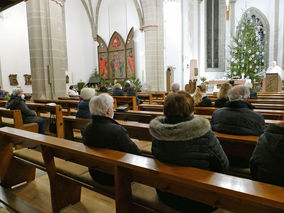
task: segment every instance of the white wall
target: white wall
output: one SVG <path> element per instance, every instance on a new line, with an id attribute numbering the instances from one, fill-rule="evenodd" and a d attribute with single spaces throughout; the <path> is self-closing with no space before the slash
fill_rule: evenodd
<path id="1" fill-rule="evenodd" d="M 97 49 L 96 42 L 94 42 L 92 35 L 90 22 L 84 7 L 80 0 L 70 0 L 65 2 L 65 10 L 66 32 L 67 45 L 68 65 L 68 73 L 70 80 L 70 84 L 77 84 L 79 81 L 88 82 L 89 78 L 94 71 L 95 67 L 97 67 Z"/>
<path id="2" fill-rule="evenodd" d="M 134 27 L 135 34 L 134 38 L 135 46 L 135 58 L 136 62 L 135 67 L 136 71 L 136 75 L 144 84 L 145 77 L 144 73 L 145 69 L 145 44 L 144 33 L 138 29 L 140 29 L 139 19 L 136 8 L 134 4 L 133 0 L 115 0 L 115 4 L 113 0 L 103 0 L 100 7 L 98 19 L 98 35 L 100 35 L 106 43 L 108 45 L 110 39 L 113 33 L 116 31 L 120 34 L 125 42 L 128 34 L 131 28 Z"/>
<path id="3" fill-rule="evenodd" d="M 9 77 L 10 74 L 17 74 L 18 84 L 23 88 L 24 92 L 28 93 L 32 93 L 32 85 L 25 86 L 24 74 L 31 74 L 30 63 L 29 47 L 28 36 L 27 21 L 26 8 L 26 3 L 23 2 L 13 7 L 6 10 L 2 13 L 3 15 L 2 20 L 0 17 L 0 67 L 2 80 L 1 84 L 3 89 L 7 91 L 11 92 L 14 87 L 10 86 Z"/>

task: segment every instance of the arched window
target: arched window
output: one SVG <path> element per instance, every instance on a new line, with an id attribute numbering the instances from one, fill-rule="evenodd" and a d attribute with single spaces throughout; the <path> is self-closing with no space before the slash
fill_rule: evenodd
<path id="1" fill-rule="evenodd" d="M 264 52 L 264 57 L 263 55 L 264 61 L 264 67 L 268 67 L 269 53 L 269 40 L 270 30 L 269 23 L 266 17 L 261 11 L 256 8 L 248 8 L 250 9 L 246 10 L 244 15 L 243 15 L 242 19 L 247 18 L 248 20 L 246 21 L 250 22 L 254 22 L 258 27 L 258 31 L 257 33 L 259 36 L 259 40 L 261 44 L 262 48 Z"/>

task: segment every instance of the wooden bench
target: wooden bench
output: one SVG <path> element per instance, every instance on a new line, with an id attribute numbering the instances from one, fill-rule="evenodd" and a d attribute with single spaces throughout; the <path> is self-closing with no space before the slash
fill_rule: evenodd
<path id="1" fill-rule="evenodd" d="M 54 118 L 56 121 L 56 136 L 62 138 L 64 137 L 63 120 L 63 116 L 62 107 L 59 105 L 50 105 L 35 103 L 27 102 L 26 104 L 30 109 L 35 111 L 37 114 L 37 116 L 47 119 L 47 125 L 46 129 L 49 129 L 50 120 Z M 7 101 L 0 101 L 0 107 L 5 107 Z M 51 115 L 52 113 L 52 117 Z"/>
<path id="2" fill-rule="evenodd" d="M 63 109 L 66 109 L 67 110 L 66 114 L 69 115 L 71 114 L 71 109 L 77 109 L 79 101 L 73 100 L 61 100 L 45 99 L 34 99 L 34 103 L 43 103 L 41 104 L 55 103 L 57 105 L 61 105 Z"/>
<path id="3" fill-rule="evenodd" d="M 148 93 L 140 92 L 137 93 L 138 98 L 144 102 L 144 103 L 148 102 L 146 103 L 152 104 L 153 102 L 153 98 L 152 94 Z"/>
<path id="4" fill-rule="evenodd" d="M 80 100 L 80 97 L 75 96 L 73 97 L 58 97 L 58 100 Z"/>
<path id="5" fill-rule="evenodd" d="M 130 109 L 137 110 L 138 110 L 138 106 L 136 102 L 136 97 L 134 96 L 113 96 L 114 100 L 115 100 L 117 105 L 120 106 L 118 105 L 123 105 L 127 104 L 132 108 Z"/>
<path id="6" fill-rule="evenodd" d="M 38 132 L 38 124 L 36 123 L 32 123 L 24 124 L 23 122 L 22 115 L 20 110 L 11 110 L 3 108 L 0 108 L 0 125 L 1 127 L 5 126 L 9 126 L 14 127 L 18 129 L 21 129 L 33 132 Z"/>
<path id="7" fill-rule="evenodd" d="M 0 129 L 0 176 L 2 185 L 11 186 L 27 181 L 33 180 L 35 175 L 35 166 L 47 171 L 50 181 L 52 208 L 54 213 L 56 213 L 66 206 L 80 201 L 81 185 L 115 198 L 117 213 L 144 212 L 176 212 L 173 210 L 165 207 L 161 208 L 163 204 L 158 201 L 154 188 L 155 188 L 211 205 L 236 212 L 250 212 L 254 213 L 284 212 L 284 189 L 281 187 L 199 169 L 187 167 L 183 167 L 167 165 L 154 159 L 120 152 L 112 150 L 91 148 L 71 141 L 37 134 L 21 130 L 6 127 Z M 85 175 L 88 166 L 115 176 L 115 187 L 108 191 L 99 187 L 93 182 L 89 182 Z M 35 159 L 35 155 L 36 151 L 29 150 L 28 154 L 25 149 L 18 152 L 13 152 L 12 145 L 19 140 L 41 145 L 42 155 L 41 159 Z"/>

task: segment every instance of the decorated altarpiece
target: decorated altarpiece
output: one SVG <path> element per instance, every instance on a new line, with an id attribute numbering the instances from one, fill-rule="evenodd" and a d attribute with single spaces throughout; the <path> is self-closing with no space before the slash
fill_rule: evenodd
<path id="1" fill-rule="evenodd" d="M 114 32 L 111 38 L 107 47 L 103 39 L 99 35 L 97 40 L 99 44 L 98 49 L 98 55 L 99 73 L 102 78 L 107 79 L 123 79 L 132 77 L 134 75 L 135 77 L 135 70 L 134 39 L 133 41 L 134 33 L 134 28 L 132 27 L 127 37 L 126 43 L 125 43 L 119 33 Z"/>

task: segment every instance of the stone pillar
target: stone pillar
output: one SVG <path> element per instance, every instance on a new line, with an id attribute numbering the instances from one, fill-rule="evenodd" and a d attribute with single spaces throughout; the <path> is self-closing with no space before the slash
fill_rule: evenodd
<path id="1" fill-rule="evenodd" d="M 163 0 L 141 0 L 144 13 L 144 21 L 145 27 L 144 25 L 145 37 L 145 47 L 146 81 L 148 90 L 155 91 L 165 91 L 165 75 L 166 71 L 164 69 L 164 36 L 163 13 Z"/>
<path id="2" fill-rule="evenodd" d="M 55 2 L 50 0 L 27 0 L 27 16 L 28 24 L 29 42 L 30 52 L 31 68 L 32 82 L 33 98 L 55 98 L 59 96 L 64 96 L 66 93 L 66 84 L 65 73 L 67 69 L 67 54 L 66 41 L 65 18 L 64 8 Z"/>

